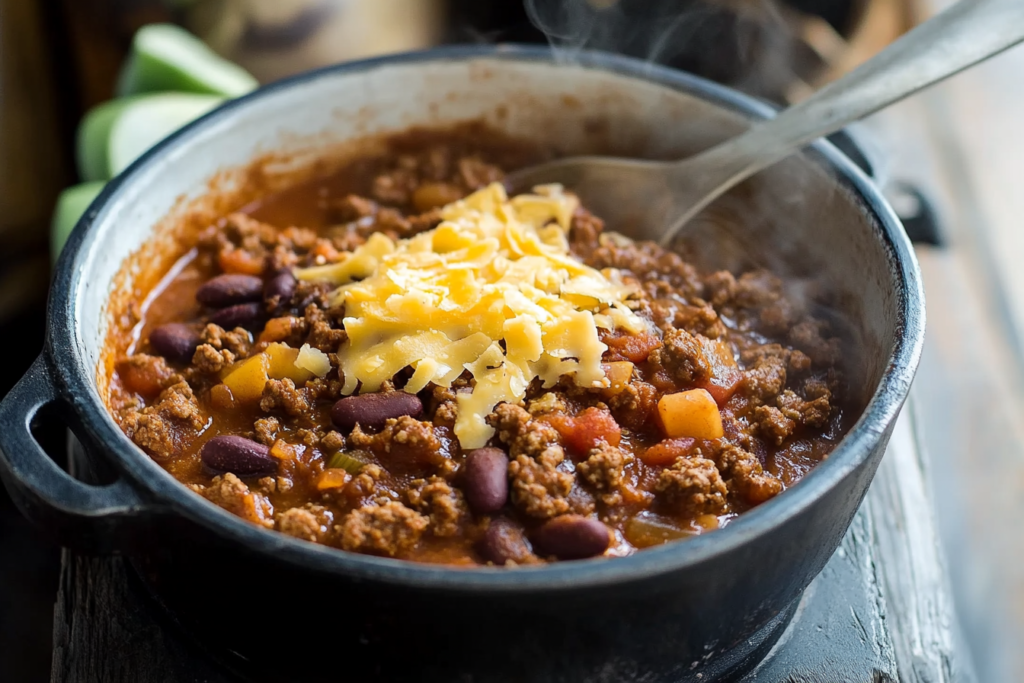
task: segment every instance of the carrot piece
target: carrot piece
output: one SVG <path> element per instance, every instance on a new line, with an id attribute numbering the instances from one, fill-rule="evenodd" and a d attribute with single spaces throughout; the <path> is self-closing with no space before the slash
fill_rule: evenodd
<path id="1" fill-rule="evenodd" d="M 277 439 L 272 446 L 270 450 L 270 455 L 279 460 L 294 460 L 297 456 L 297 447 L 280 439 Z"/>
<path id="2" fill-rule="evenodd" d="M 255 257 L 247 251 L 239 249 L 229 250 L 222 250 L 218 256 L 218 262 L 222 270 L 226 273 L 245 274 L 258 276 L 262 274 L 264 270 L 264 264 L 263 259 Z"/>
<path id="3" fill-rule="evenodd" d="M 267 323 L 258 338 L 258 342 L 281 342 L 288 338 L 292 333 L 296 319 L 289 316 L 270 319 Z"/>
<path id="4" fill-rule="evenodd" d="M 346 470 L 338 468 L 331 468 L 323 471 L 316 480 L 316 489 L 320 491 L 343 488 L 351 478 L 351 476 Z"/>

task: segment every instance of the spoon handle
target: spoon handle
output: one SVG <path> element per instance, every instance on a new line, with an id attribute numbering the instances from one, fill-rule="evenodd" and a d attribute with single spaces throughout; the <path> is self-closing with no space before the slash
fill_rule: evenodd
<path id="1" fill-rule="evenodd" d="M 686 195 L 706 198 L 696 204 L 680 207 L 682 216 L 665 234 L 661 243 L 668 244 L 682 225 L 711 201 L 744 179 L 784 158 L 805 145 L 967 68 L 1024 40 L 1024 0 L 961 0 L 948 9 L 910 31 L 854 71 L 822 88 L 806 99 L 733 139 L 677 164 L 679 183 L 701 184 L 700 193 L 688 191 Z M 686 172 L 698 166 L 701 170 L 699 179 Z"/>

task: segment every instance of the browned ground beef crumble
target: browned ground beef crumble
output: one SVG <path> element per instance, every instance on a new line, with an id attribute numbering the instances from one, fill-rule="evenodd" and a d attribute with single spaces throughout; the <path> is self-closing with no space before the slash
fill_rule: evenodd
<path id="1" fill-rule="evenodd" d="M 783 295 L 783 281 L 768 271 L 703 273 L 679 256 L 650 243 L 631 244 L 605 238 L 602 221 L 581 208 L 574 217 L 570 237 L 573 253 L 593 268 L 618 267 L 643 288 L 638 312 L 654 323 L 655 334 L 632 336 L 602 331 L 606 362 L 630 361 L 636 366 L 622 391 L 580 388 L 567 379 L 550 391 L 533 384 L 521 405 L 499 404 L 486 421 L 497 430 L 491 445 L 507 454 L 507 501 L 497 510 L 479 514 L 467 503 L 466 458 L 453 434 L 457 392 L 470 386 L 468 373 L 450 388 L 430 386 L 420 394 L 425 412 L 388 419 L 382 428 L 333 426 L 330 408 L 342 396 L 336 351 L 346 340 L 342 310 L 330 307 L 328 284 L 293 282 L 293 291 L 270 291 L 236 315 L 195 303 L 195 290 L 210 278 L 229 271 L 269 281 L 284 269 L 330 263 L 378 230 L 397 240 L 437 226 L 439 207 L 504 176 L 484 151 L 444 142 L 404 150 L 336 178 L 272 196 L 250 212 L 230 214 L 200 236 L 197 255 L 146 311 L 139 347 L 123 346 L 112 382 L 112 409 L 126 434 L 179 480 L 210 501 L 251 522 L 298 538 L 357 552 L 448 564 L 525 564 L 603 552 L 613 556 L 713 529 L 791 486 L 834 447 L 845 426 L 838 364 L 841 350 L 829 327 Z M 330 355 L 332 372 L 298 386 L 292 379 L 270 380 L 256 405 L 237 405 L 217 387 L 224 368 L 265 349 L 270 342 L 312 346 Z M 655 417 L 660 396 L 697 387 L 707 387 L 719 403 L 726 436 L 713 440 L 665 439 Z M 238 435 L 272 449 L 277 471 L 249 476 L 205 469 L 199 452 L 210 437 Z M 149 339 L 154 330 L 169 322 L 182 322 L 193 335 L 194 351 L 185 359 L 162 358 Z M 709 340 L 720 340 L 739 366 L 723 383 L 720 362 L 709 351 Z M 560 517 L 573 524 L 578 553 L 549 524 Z M 328 464 L 337 452 L 355 455 L 357 466 L 328 472 Z M 401 388 L 401 375 L 383 390 Z"/>

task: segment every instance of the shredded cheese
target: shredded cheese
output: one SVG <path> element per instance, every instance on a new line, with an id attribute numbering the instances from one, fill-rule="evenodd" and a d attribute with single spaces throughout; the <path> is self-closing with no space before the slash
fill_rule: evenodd
<path id="1" fill-rule="evenodd" d="M 396 242 L 378 233 L 338 263 L 297 271 L 299 279 L 329 281 L 339 286 L 332 295 L 333 304 L 344 304 L 348 340 L 337 351 L 344 382 L 343 393 L 373 392 L 407 366 L 414 370 L 403 390 L 414 394 L 432 383 L 447 388 L 467 369 L 475 380 L 471 391 L 457 394 L 458 416 L 454 431 L 464 449 L 483 447 L 495 432 L 484 420 L 499 402 L 520 402 L 535 377 L 551 388 L 563 375 L 571 375 L 580 387 L 609 387 L 600 362 L 606 347 L 599 339 L 598 327 L 640 333 L 648 326 L 626 303 L 636 293 L 613 268 L 600 272 L 571 257 L 566 235 L 578 200 L 555 185 L 535 188 L 536 193 L 508 198 L 502 185 L 496 183 L 441 209 L 442 222 L 433 230 Z"/>

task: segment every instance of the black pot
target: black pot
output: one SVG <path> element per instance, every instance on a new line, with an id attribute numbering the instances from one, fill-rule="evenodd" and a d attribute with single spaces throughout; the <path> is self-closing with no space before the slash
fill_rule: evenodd
<path id="1" fill-rule="evenodd" d="M 440 50 L 337 66 L 272 85 L 223 107 L 166 140 L 108 186 L 77 227 L 63 254 L 50 297 L 48 336 L 44 354 L 0 406 L 0 475 L 23 513 L 77 549 L 128 552 L 157 596 L 198 640 L 214 652 L 229 652 L 253 677 L 266 680 L 425 681 L 706 681 L 739 675 L 777 639 L 802 592 L 835 550 L 869 485 L 918 363 L 924 329 L 923 296 L 915 259 L 898 221 L 875 187 L 843 156 L 823 143 L 758 175 L 711 210 L 753 212 L 728 231 L 698 220 L 694 241 L 701 258 L 727 264 L 752 259 L 809 282 L 830 297 L 837 320 L 847 321 L 850 395 L 863 414 L 831 456 L 798 484 L 717 532 L 617 559 L 598 559 L 515 569 L 452 569 L 340 552 L 254 527 L 200 498 L 174 480 L 123 435 L 105 409 L 97 379 L 109 298 L 130 291 L 134 274 L 123 265 L 143 245 L 160 239 L 198 201 L 217 171 L 242 167 L 262 151 L 278 150 L 309 160 L 355 138 L 482 117 L 513 134 L 526 135 L 560 152 L 618 152 L 654 156 L 684 155 L 734 133 L 771 112 L 755 101 L 686 74 L 600 53 L 582 54 L 576 64 L 557 63 L 544 49 L 475 47 Z M 58 410 L 84 445 L 89 462 L 115 473 L 114 484 L 96 487 L 70 478 L 45 455 L 29 428 L 44 405 Z M 229 192 L 231 171 L 221 175 L 214 192 Z"/>

